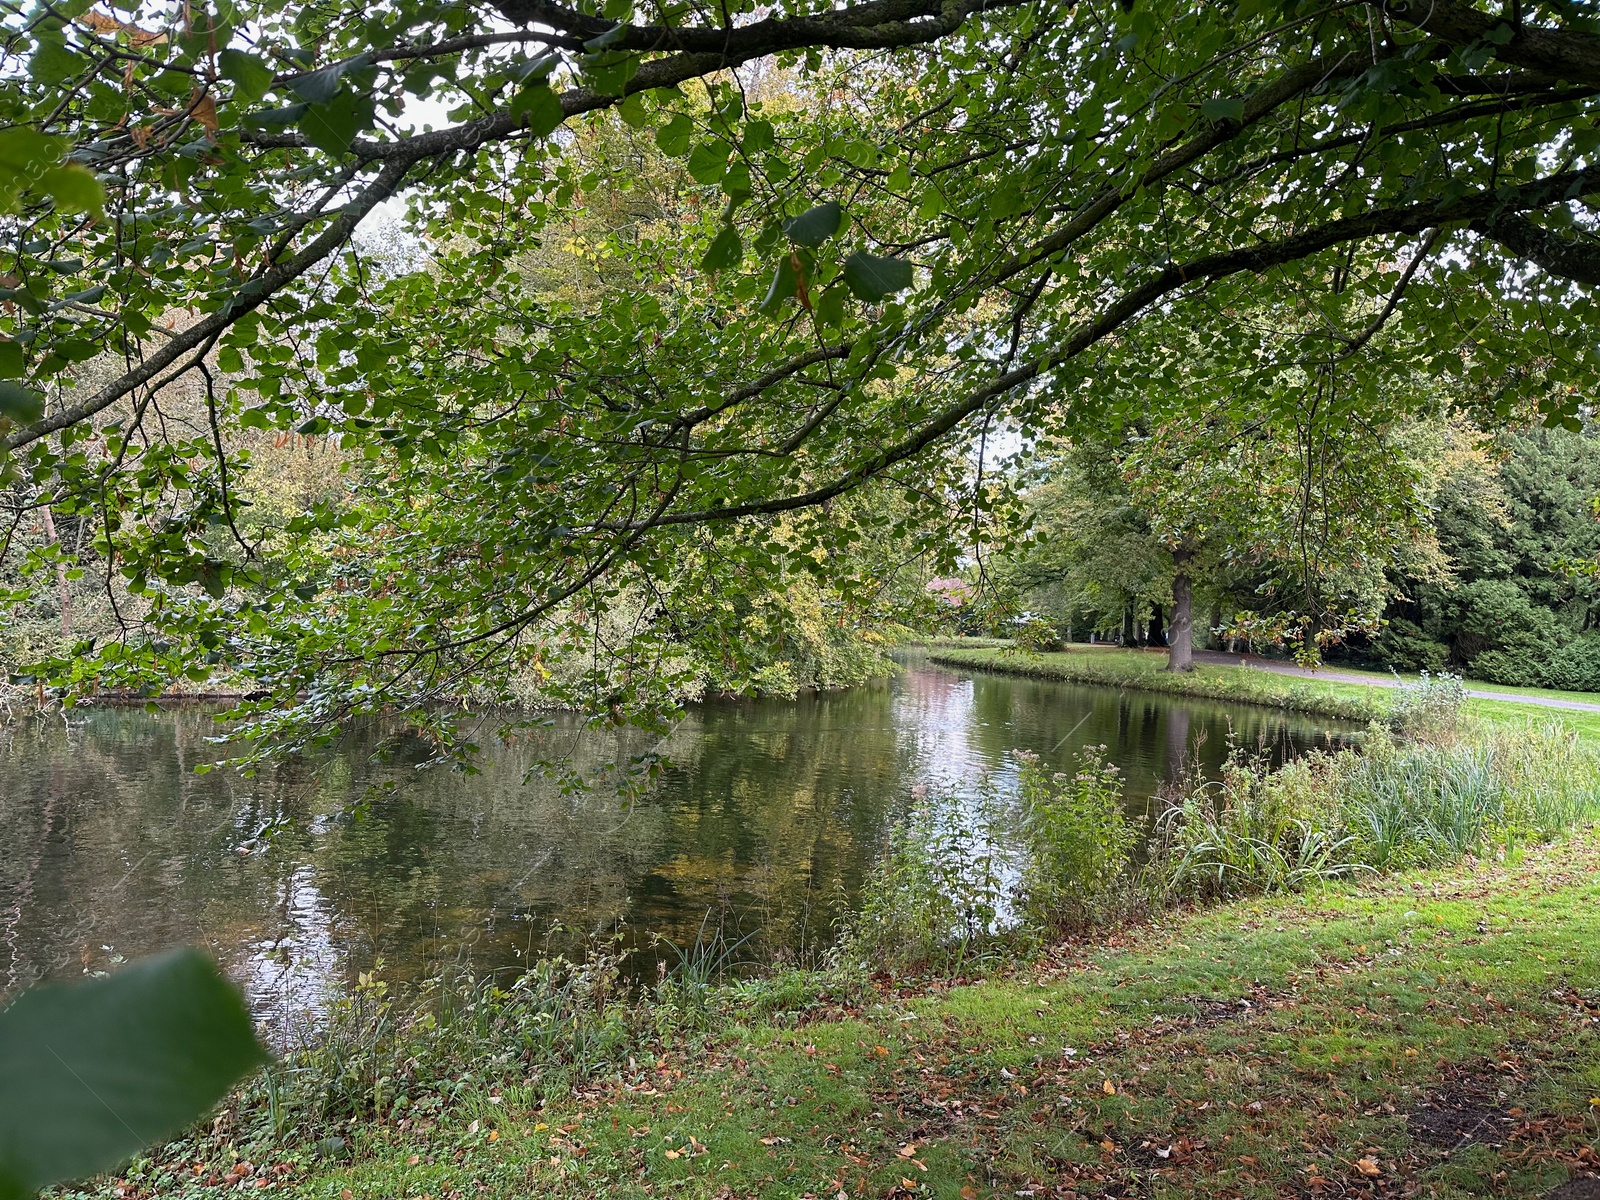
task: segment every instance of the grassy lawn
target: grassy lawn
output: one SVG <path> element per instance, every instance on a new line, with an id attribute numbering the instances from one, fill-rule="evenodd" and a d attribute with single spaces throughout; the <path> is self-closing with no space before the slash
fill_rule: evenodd
<path id="1" fill-rule="evenodd" d="M 364 1125 L 337 1154 L 289 1146 L 243 1168 L 222 1160 L 187 1162 L 117 1183 L 129 1197 L 249 1185 L 325 1200 L 555 1196 L 807 1197 L 1150 1196 L 1535 1196 L 1600 1166 L 1600 843 L 1591 829 L 1508 866 L 1484 864 L 1172 916 L 1097 947 L 1064 948 L 1042 963 L 979 983 L 878 993 L 848 1008 L 816 998 L 796 978 L 766 987 L 760 1018 L 748 1010 L 716 1034 L 685 1038 L 641 1057 L 620 1074 L 549 1103 L 514 1085 L 492 1093 L 464 1078 L 440 1108 Z"/>

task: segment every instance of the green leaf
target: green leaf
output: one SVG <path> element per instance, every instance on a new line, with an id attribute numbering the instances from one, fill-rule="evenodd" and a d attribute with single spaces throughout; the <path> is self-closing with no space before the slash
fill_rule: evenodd
<path id="1" fill-rule="evenodd" d="M 693 121 L 685 114 L 680 113 L 674 115 L 668 122 L 657 130 L 655 137 L 658 148 L 665 154 L 671 157 L 681 157 L 688 149 L 694 130 Z"/>
<path id="2" fill-rule="evenodd" d="M 1210 98 L 1201 103 L 1201 114 L 1208 120 L 1214 123 L 1220 123 L 1226 121 L 1242 121 L 1244 114 L 1244 101 L 1238 98 Z"/>
<path id="3" fill-rule="evenodd" d="M 747 124 L 743 138 L 743 148 L 748 154 L 771 149 L 776 143 L 775 129 L 771 121 L 763 119 L 754 119 Z"/>
<path id="4" fill-rule="evenodd" d="M 617 111 L 622 120 L 631 128 L 638 129 L 642 128 L 648 123 L 649 115 L 645 107 L 642 93 L 633 93 L 620 102 L 617 106 Z"/>
<path id="5" fill-rule="evenodd" d="M 0 1014 L 0 1196 L 28 1196 L 44 1186 L 110 1169 L 139 1149 L 168 1136 L 198 1118 L 246 1072 L 265 1060 L 241 997 L 202 953 L 186 948 L 134 964 L 105 979 L 30 989 Z"/>
<path id="6" fill-rule="evenodd" d="M 903 259 L 877 256 L 858 250 L 847 258 L 843 268 L 843 276 L 848 287 L 857 298 L 867 302 L 877 302 L 912 285 L 914 274 L 912 263 Z"/>
<path id="7" fill-rule="evenodd" d="M 257 56 L 235 49 L 223 49 L 218 56 L 218 67 L 222 76 L 235 84 L 234 98 L 245 103 L 253 103 L 263 98 L 272 85 L 274 73 L 271 67 Z"/>
<path id="8" fill-rule="evenodd" d="M 842 222 L 842 207 L 837 201 L 828 201 L 784 222 L 783 231 L 795 244 L 810 247 L 820 246 L 837 232 Z"/>
<path id="9" fill-rule="evenodd" d="M 837 328 L 842 327 L 844 320 L 844 305 L 845 293 L 843 288 L 831 287 L 822 293 L 815 310 L 818 323 L 826 327 Z"/>
<path id="10" fill-rule="evenodd" d="M 256 124 L 266 127 L 284 127 L 299 122 L 311 107 L 303 102 L 252 114 L 250 119 Z"/>
<path id="11" fill-rule="evenodd" d="M 302 117 L 299 123 L 301 130 L 314 145 L 332 154 L 343 154 L 349 147 L 358 133 L 369 125 L 375 112 L 372 100 L 346 93 L 338 95 L 329 105 L 312 105 Z"/>
<path id="12" fill-rule="evenodd" d="M 688 159 L 687 168 L 691 176 L 698 182 L 704 184 L 713 184 L 721 179 L 727 167 L 729 150 L 728 145 L 721 140 L 696 144 Z"/>
<path id="13" fill-rule="evenodd" d="M 0 378 L 14 378 L 22 376 L 26 369 L 26 357 L 22 344 L 12 340 L 0 341 Z"/>
<path id="14" fill-rule="evenodd" d="M 366 68 L 371 63 L 368 55 L 360 55 L 353 58 L 332 64 L 289 81 L 287 86 L 304 100 L 313 105 L 325 105 L 334 99 L 346 74 Z"/>
<path id="15" fill-rule="evenodd" d="M 541 82 L 549 78 L 560 61 L 559 56 L 548 52 L 536 58 L 515 63 L 508 69 L 508 74 L 519 83 Z"/>
<path id="16" fill-rule="evenodd" d="M 736 229 L 730 225 L 721 230 L 708 249 L 701 262 L 702 270 L 715 272 L 738 266 L 744 254 L 742 241 Z"/>
<path id="17" fill-rule="evenodd" d="M 620 96 L 639 68 L 639 55 L 630 52 L 614 50 L 604 50 L 597 53 L 585 55 L 582 60 L 584 77 L 597 95 Z"/>
<path id="18" fill-rule="evenodd" d="M 582 44 L 587 51 L 601 51 L 616 45 L 625 39 L 630 30 L 626 25 L 619 24 L 595 37 L 587 40 Z"/>
<path id="19" fill-rule="evenodd" d="M 0 384 L 0 417 L 5 417 L 19 425 L 28 425 L 39 420 L 44 414 L 44 399 L 39 393 L 4 379 Z"/>
<path id="20" fill-rule="evenodd" d="M 0 212 L 15 211 L 24 196 L 31 192 L 44 172 L 59 164 L 67 148 L 65 139 L 43 134 L 24 125 L 0 130 Z"/>
<path id="21" fill-rule="evenodd" d="M 767 293 L 758 309 L 764 313 L 772 313 L 777 311 L 785 301 L 795 297 L 798 284 L 798 279 L 791 256 L 785 253 L 780 259 Z"/>
<path id="22" fill-rule="evenodd" d="M 44 172 L 40 178 L 39 188 L 52 197 L 59 213 L 102 213 L 104 205 L 104 188 L 92 171 L 78 163 L 67 163 Z"/>
<path id="23" fill-rule="evenodd" d="M 533 83 L 522 88 L 514 98 L 511 107 L 512 115 L 523 118 L 532 135 L 537 138 L 546 137 L 563 123 L 566 117 L 559 98 L 551 88 L 543 83 Z"/>
<path id="24" fill-rule="evenodd" d="M 62 41 L 46 40 L 39 44 L 29 65 L 29 72 L 33 79 L 42 84 L 60 84 L 73 76 L 88 65 L 87 59 L 69 48 Z"/>

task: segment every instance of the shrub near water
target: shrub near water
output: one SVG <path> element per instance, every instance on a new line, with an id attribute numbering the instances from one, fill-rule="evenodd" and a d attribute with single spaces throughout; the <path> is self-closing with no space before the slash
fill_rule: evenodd
<path id="1" fill-rule="evenodd" d="M 1022 836 L 1027 862 L 1020 884 L 1023 914 L 1036 928 L 1046 930 L 1093 925 L 1108 916 L 1125 889 L 1127 867 L 1137 836 L 1125 817 L 1122 782 L 1116 766 L 1103 762 L 1104 747 L 1084 748 L 1075 773 L 1047 773 L 1035 755 L 1018 754 Z"/>
<path id="2" fill-rule="evenodd" d="M 916 807 L 907 820 L 893 828 L 884 853 L 864 884 L 859 915 L 847 935 L 838 957 L 843 961 L 900 971 L 933 968 L 960 972 L 998 931 L 1009 900 L 1000 848 L 1004 836 L 992 796 L 985 792 L 972 801 L 935 798 Z"/>

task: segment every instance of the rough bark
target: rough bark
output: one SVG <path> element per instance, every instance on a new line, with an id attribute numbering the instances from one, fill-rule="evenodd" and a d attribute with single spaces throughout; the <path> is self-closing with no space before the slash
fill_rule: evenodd
<path id="1" fill-rule="evenodd" d="M 1516 255 L 1532 262 L 1548 272 L 1590 286 L 1600 286 L 1600 244 L 1544 227 L 1519 214 L 1509 213 L 1471 223 L 1473 230 L 1495 241 Z"/>
<path id="2" fill-rule="evenodd" d="M 1137 635 L 1135 625 L 1133 604 L 1129 603 L 1124 607 L 1121 640 L 1121 645 L 1125 648 L 1133 648 L 1137 646 Z"/>
<path id="3" fill-rule="evenodd" d="M 1192 638 L 1192 581 L 1188 572 L 1188 565 L 1192 556 L 1189 550 L 1174 550 L 1173 557 L 1175 572 L 1172 584 L 1173 605 L 1170 629 L 1168 670 L 1178 672 L 1190 671 L 1194 669 Z"/>
<path id="4" fill-rule="evenodd" d="M 1211 608 L 1206 641 L 1207 648 L 1214 650 L 1222 650 L 1224 646 L 1224 641 L 1219 631 L 1222 626 L 1222 612 L 1220 602 L 1214 602 Z"/>

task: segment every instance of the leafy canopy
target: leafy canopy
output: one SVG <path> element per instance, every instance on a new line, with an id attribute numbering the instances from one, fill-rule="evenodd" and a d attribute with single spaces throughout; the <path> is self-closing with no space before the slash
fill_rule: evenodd
<path id="1" fill-rule="evenodd" d="M 1453 0 L 1366 4 L 880 0 L 765 8 L 609 1 L 600 9 L 528 0 L 452 5 L 402 0 L 376 8 L 263 0 L 101 7 L 75 1 L 8 12 L 0 112 L 0 220 L 6 222 L 0 401 L 18 521 L 47 504 L 95 527 L 74 553 L 126 594 L 122 631 L 53 665 L 58 680 L 140 685 L 227 670 L 259 679 L 293 710 L 302 736 L 354 713 L 459 692 L 566 644 L 621 595 L 642 596 L 639 652 L 604 701 L 638 701 L 696 597 L 677 566 L 692 545 L 721 564 L 721 587 L 775 588 L 798 560 L 822 562 L 881 530 L 948 557 L 940 523 L 1004 502 L 958 453 L 963 443 L 1008 427 L 1036 446 L 1119 416 L 1139 387 L 1197 352 L 1239 385 L 1231 402 L 1245 415 L 1298 373 L 1339 368 L 1346 412 L 1379 418 L 1400 402 L 1381 384 L 1395 370 L 1422 372 L 1491 420 L 1529 409 L 1574 424 L 1596 367 L 1589 286 L 1600 279 L 1592 216 L 1600 39 L 1594 20 L 1561 3 L 1484 8 Z M 270 560 L 239 533 L 237 498 L 252 430 L 333 440 L 349 458 L 349 503 L 312 506 L 286 530 L 300 550 Z M 671 181 L 674 201 L 648 236 L 603 230 L 608 286 L 559 296 L 529 282 L 526 254 L 560 241 L 608 196 L 652 171 Z M 384 269 L 352 242 L 357 225 L 396 199 L 421 260 Z M 587 129 L 643 133 L 650 161 L 579 153 Z M 829 505 L 868 486 L 898 494 L 859 522 L 831 519 Z M 1294 315 L 1270 336 L 1238 314 L 1266 303 Z M 187 386 L 186 420 L 164 419 Z"/>

